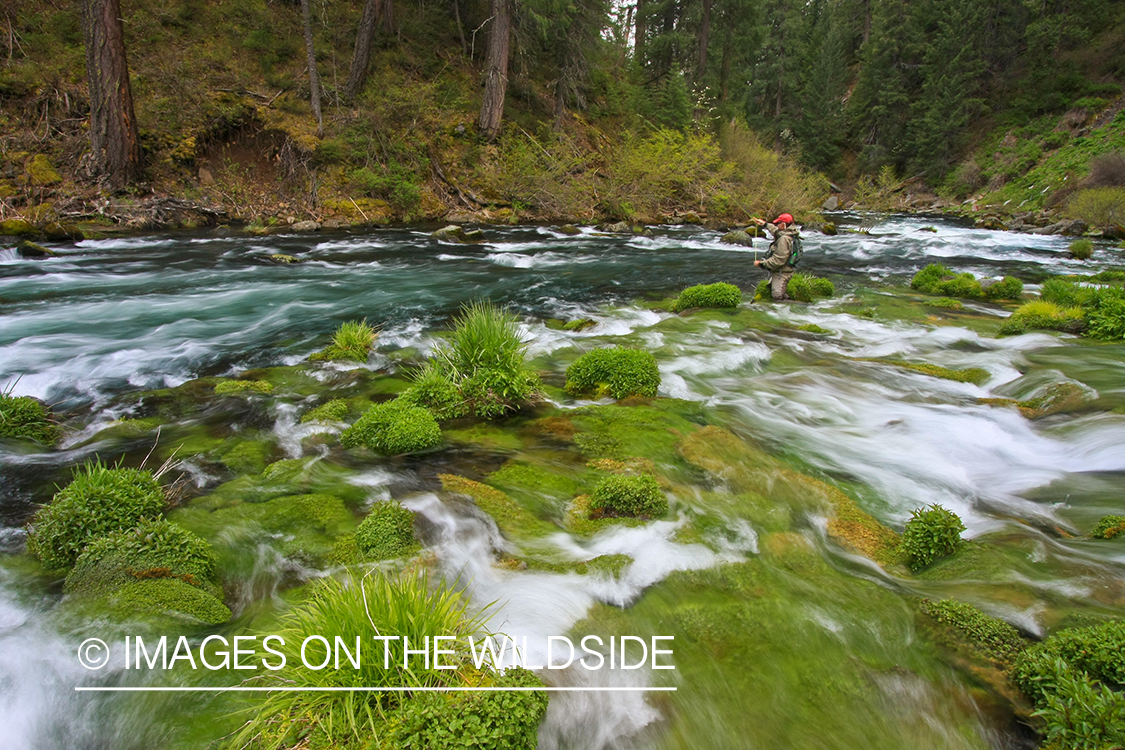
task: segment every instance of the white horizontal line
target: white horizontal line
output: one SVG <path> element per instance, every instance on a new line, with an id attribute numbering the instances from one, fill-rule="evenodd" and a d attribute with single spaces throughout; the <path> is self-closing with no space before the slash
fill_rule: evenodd
<path id="1" fill-rule="evenodd" d="M 353 687 L 237 686 L 224 687 L 218 686 L 183 687 L 118 687 L 76 686 L 74 691 L 83 692 L 532 692 L 667 692 L 675 692 L 677 687 L 478 687 Z"/>

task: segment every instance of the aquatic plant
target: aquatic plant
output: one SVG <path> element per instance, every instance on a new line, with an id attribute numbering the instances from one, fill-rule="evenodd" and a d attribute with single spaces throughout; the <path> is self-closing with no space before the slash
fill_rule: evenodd
<path id="1" fill-rule="evenodd" d="M 1125 533 L 1125 516 L 1113 515 L 1106 515 L 1100 519 L 1089 535 L 1094 538 L 1111 539 Z"/>
<path id="2" fill-rule="evenodd" d="M 435 362 L 429 362 L 415 374 L 412 385 L 401 394 L 398 399 L 429 409 L 435 418 L 443 420 L 464 417 L 468 412 L 469 407 L 460 390 Z"/>
<path id="3" fill-rule="evenodd" d="M 1053 634 L 1044 641 L 1029 648 L 1015 660 L 1009 674 L 1011 680 L 1034 704 L 1041 705 L 1052 686 L 1056 660 L 1061 659 L 1069 665 L 1110 686 L 1125 687 L 1125 621 L 1114 621 L 1092 626 L 1066 630 Z"/>
<path id="4" fill-rule="evenodd" d="M 383 455 L 395 455 L 420 451 L 441 443 L 441 430 L 431 413 L 423 408 L 397 399 L 373 406 L 352 425 L 340 434 L 340 443 L 347 448 L 365 446 Z"/>
<path id="5" fill-rule="evenodd" d="M 1088 337 L 1104 340 L 1125 340 L 1125 290 L 1112 286 L 1087 286 L 1059 278 L 1052 278 L 1044 282 L 1041 291 L 1041 302 L 1052 303 L 1065 309 L 1064 316 L 1074 319 L 1081 313 L 1085 319 L 1084 326 L 1072 323 L 1061 329 L 1076 332 L 1084 331 Z M 1045 307 L 1029 308 L 1026 304 L 1013 314 L 1013 318 L 1021 315 L 1043 325 L 1034 326 L 1029 323 L 1026 327 L 1052 327 L 1051 308 Z M 1042 319 L 1032 319 L 1032 310 L 1045 312 Z M 1002 327 L 1001 332 L 1005 333 L 1017 326 L 1010 320 L 1011 325 Z"/>
<path id="6" fill-rule="evenodd" d="M 671 307 L 672 311 L 677 312 L 691 308 L 736 308 L 741 302 L 741 292 L 738 287 L 728 283 L 721 282 L 707 285 L 698 285 L 686 288 L 679 295 Z"/>
<path id="7" fill-rule="evenodd" d="M 300 422 L 305 423 L 317 421 L 322 422 L 336 422 L 343 421 L 347 415 L 349 409 L 347 401 L 343 399 L 338 398 L 331 400 L 312 409 L 302 416 Z"/>
<path id="8" fill-rule="evenodd" d="M 1054 302 L 1042 299 L 1030 301 L 1019 307 L 1001 327 L 999 333 L 1003 335 L 1018 335 L 1030 329 L 1042 329 L 1057 330 L 1074 333 L 1082 330 L 1086 324 L 1084 311 L 1078 307 L 1061 307 Z"/>
<path id="9" fill-rule="evenodd" d="M 806 324 L 798 326 L 797 330 L 803 331 L 816 334 L 826 335 L 830 335 L 834 332 L 824 328 L 816 324 Z"/>
<path id="10" fill-rule="evenodd" d="M 991 377 L 991 373 L 982 368 L 968 368 L 959 370 L 947 368 L 928 363 L 910 363 L 884 359 L 872 358 L 866 358 L 859 360 L 887 364 L 917 372 L 934 377 L 979 385 L 984 383 Z"/>
<path id="11" fill-rule="evenodd" d="M 645 474 L 639 475 L 612 475 L 601 480 L 591 493 L 590 507 L 596 512 L 606 515 L 619 515 L 658 518 L 664 516 L 668 511 L 668 500 L 653 476 Z"/>
<path id="12" fill-rule="evenodd" d="M 134 581 L 146 578 L 175 578 L 194 586 L 204 587 L 213 582 L 216 562 L 210 544 L 181 526 L 163 519 L 142 519 L 136 528 L 95 538 L 85 547 L 66 579 L 64 589 L 65 593 L 86 596 L 102 594 Z M 213 585 L 208 593 L 216 593 Z"/>
<path id="13" fill-rule="evenodd" d="M 321 581 L 308 601 L 284 617 L 276 632 L 285 640 L 278 648 L 286 657 L 285 666 L 269 679 L 301 687 L 431 687 L 499 684 L 503 677 L 472 667 L 466 637 L 480 635 L 484 614 L 473 616 L 466 611 L 467 601 L 444 582 L 433 586 L 427 575 L 408 572 L 396 576 L 375 573 Z M 453 708 L 416 694 L 305 691 L 274 693 L 246 708 L 247 721 L 232 742 L 233 747 L 274 748 L 293 746 L 301 738 L 310 737 L 313 746 L 359 743 L 393 747 L 534 747 L 523 743 L 534 735 L 547 701 L 535 692 L 509 693 L 504 701 L 494 702 L 489 698 L 501 694 L 479 693 L 476 700 L 438 699 L 457 703 Z M 304 669 L 300 650 L 307 636 L 330 633 L 346 634 L 347 648 L 354 653 L 354 638 L 359 638 L 364 646 L 356 656 L 360 666 L 342 660 L 345 669 Z M 404 669 L 403 640 L 419 648 L 436 634 L 451 637 L 441 663 L 454 669 L 436 669 L 434 663 L 415 656 Z M 389 637 L 390 668 L 385 668 L 383 648 L 368 648 L 374 637 Z M 427 727 L 426 720 L 450 716 L 445 709 L 459 708 L 458 722 L 441 721 L 438 727 Z M 512 677 L 531 688 L 543 685 L 532 674 L 518 672 Z M 324 654 L 314 642 L 307 650 L 305 660 L 320 659 Z M 455 736 L 446 739 L 443 729 Z"/>
<path id="14" fill-rule="evenodd" d="M 364 319 L 360 321 L 346 321 L 339 326 L 333 335 L 332 343 L 322 351 L 315 353 L 308 358 L 312 361 L 339 360 L 349 360 L 362 363 L 366 363 L 377 334 L 376 330 Z"/>
<path id="15" fill-rule="evenodd" d="M 964 304 L 957 300 L 948 297 L 945 297 L 930 301 L 927 304 L 932 307 L 946 309 L 961 310 L 965 309 Z"/>
<path id="16" fill-rule="evenodd" d="M 1023 294 L 1023 282 L 1017 278 L 1009 276 L 1005 276 L 998 282 L 992 284 L 984 289 L 984 298 L 991 300 L 1019 300 Z"/>
<path id="17" fill-rule="evenodd" d="M 247 391 L 261 393 L 269 393 L 273 391 L 273 385 L 266 381 L 230 380 L 225 380 L 215 384 L 214 391 L 216 395 L 225 395 L 242 393 Z"/>
<path id="18" fill-rule="evenodd" d="M 1052 688 L 1044 693 L 1042 704 L 1032 715 L 1038 720 L 1045 741 L 1043 747 L 1064 750 L 1095 750 L 1125 747 L 1125 695 L 1093 680 L 1084 672 L 1074 669 L 1061 659 L 1055 659 L 1052 665 L 1053 673 L 1050 677 Z"/>
<path id="19" fill-rule="evenodd" d="M 920 609 L 936 622 L 953 631 L 957 639 L 963 641 L 993 660 L 1005 663 L 1024 650 L 1028 644 L 1015 628 L 1003 621 L 985 614 L 974 606 L 954 600 L 933 601 L 923 598 Z"/>
<path id="20" fill-rule="evenodd" d="M 58 440 L 60 429 L 49 408 L 37 399 L 27 396 L 13 396 L 11 387 L 5 391 L 0 391 L 0 438 L 5 437 L 27 439 L 52 447 Z"/>
<path id="21" fill-rule="evenodd" d="M 1092 241 L 1087 239 L 1079 239 L 1074 241 L 1069 245 L 1068 249 L 1072 258 L 1078 260 L 1087 260 L 1092 256 L 1094 246 Z"/>
<path id="22" fill-rule="evenodd" d="M 1086 335 L 1095 339 L 1111 341 L 1118 341 L 1125 340 L 1125 298 L 1107 294 L 1096 297 L 1090 306 L 1087 313 L 1087 326 Z"/>
<path id="23" fill-rule="evenodd" d="M 161 514 L 166 502 L 161 487 L 150 471 L 130 468 L 110 468 L 98 461 L 86 464 L 77 470 L 73 480 L 56 494 L 50 503 L 39 510 L 29 525 L 28 550 L 50 568 L 59 569 L 72 566 L 86 545 L 95 538 L 136 527 L 142 519 L 153 519 Z"/>
<path id="24" fill-rule="evenodd" d="M 393 500 L 375 503 L 370 513 L 359 526 L 355 534 L 355 540 L 361 552 L 370 559 L 381 560 L 402 557 L 414 551 L 418 546 L 414 538 L 413 528 L 414 514 Z"/>
<path id="25" fill-rule="evenodd" d="M 961 520 L 955 513 L 935 504 L 926 509 L 913 510 L 911 519 L 907 522 L 901 538 L 900 547 L 912 570 L 921 570 L 937 559 L 953 554 L 961 543 L 961 533 L 966 529 Z"/>
<path id="26" fill-rule="evenodd" d="M 787 287 L 787 293 L 791 299 L 803 302 L 813 302 L 815 297 L 830 297 L 834 295 L 835 289 L 831 281 L 800 272 L 793 275 Z"/>
<path id="27" fill-rule="evenodd" d="M 231 618 L 231 611 L 215 596 L 178 578 L 170 577 L 153 577 L 130 582 L 88 602 L 92 611 L 103 612 L 118 620 L 133 620 L 141 616 L 170 616 L 190 619 L 211 625 L 225 622 Z"/>
<path id="28" fill-rule="evenodd" d="M 956 274 L 941 264 L 930 264 L 915 274 L 911 281 L 911 287 L 922 292 L 950 297 L 980 299 L 985 295 L 978 280 L 970 273 Z"/>
<path id="29" fill-rule="evenodd" d="M 637 395 L 654 397 L 662 380 L 655 359 L 651 353 L 641 350 L 616 347 L 595 349 L 582 355 L 566 369 L 566 391 L 573 395 L 603 395 L 607 392 L 616 399 Z"/>

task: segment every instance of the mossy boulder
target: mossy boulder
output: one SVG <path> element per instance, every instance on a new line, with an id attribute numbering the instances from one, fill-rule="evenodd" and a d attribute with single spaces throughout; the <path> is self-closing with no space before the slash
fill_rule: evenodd
<path id="1" fill-rule="evenodd" d="M 735 285 L 720 282 L 714 284 L 698 285 L 684 289 L 673 304 L 671 309 L 675 312 L 686 310 L 692 308 L 737 308 L 741 302 L 742 298 L 741 291 Z"/>
<path id="2" fill-rule="evenodd" d="M 273 392 L 273 386 L 269 382 L 260 380 L 223 380 L 214 385 L 214 391 L 216 395 L 249 394 L 256 393 L 263 394 Z"/>
<path id="3" fill-rule="evenodd" d="M 302 423 L 315 422 L 340 422 L 345 419 L 349 411 L 349 407 L 347 401 L 343 399 L 333 399 L 312 409 L 303 415 L 300 420 Z"/>
<path id="4" fill-rule="evenodd" d="M 16 251 L 21 257 L 29 259 L 47 258 L 56 256 L 55 252 L 37 243 L 27 240 L 22 240 L 16 246 Z"/>
<path id="5" fill-rule="evenodd" d="M 359 549 L 368 559 L 381 560 L 403 557 L 413 553 L 418 547 L 413 531 L 414 513 L 400 505 L 397 501 L 376 502 L 369 514 L 358 527 L 355 534 L 355 540 Z"/>
<path id="6" fill-rule="evenodd" d="M 668 500 L 654 477 L 642 473 L 642 475 L 613 475 L 605 478 L 592 490 L 590 506 L 594 515 L 607 516 L 624 516 L 658 518 L 662 517 L 668 513 Z"/>
<path id="7" fill-rule="evenodd" d="M 38 234 L 34 226 L 29 222 L 23 219 L 12 218 L 0 221 L 0 236 L 28 236 Z"/>
<path id="8" fill-rule="evenodd" d="M 753 238 L 749 233 L 744 230 L 734 230 L 723 235 L 720 239 L 720 243 L 738 245 L 748 247 L 752 247 L 753 243 Z"/>
<path id="9" fill-rule="evenodd" d="M 422 407 L 412 405 L 400 399 L 396 399 L 372 407 L 358 420 L 341 434 L 340 438 L 342 446 L 349 448 L 364 446 L 382 455 L 396 455 L 424 450 L 438 445 L 442 438 L 440 428 L 430 411 Z"/>
<path id="10" fill-rule="evenodd" d="M 661 379 L 655 358 L 651 353 L 641 350 L 616 347 L 597 349 L 582 355 L 569 366 L 566 372 L 566 391 L 573 395 L 587 395 L 600 396 L 608 393 L 618 400 L 633 395 L 652 397 L 656 395 Z"/>
<path id="11" fill-rule="evenodd" d="M 30 440 L 52 447 L 57 441 L 61 430 L 49 408 L 39 400 L 28 396 L 14 396 L 10 393 L 0 392 L 0 438 L 12 438 Z"/>
<path id="12" fill-rule="evenodd" d="M 147 616 L 165 616 L 174 619 L 213 625 L 229 621 L 232 612 L 215 596 L 178 578 L 152 578 L 129 583 L 90 602 L 91 611 L 104 611 L 117 620 L 132 620 Z"/>

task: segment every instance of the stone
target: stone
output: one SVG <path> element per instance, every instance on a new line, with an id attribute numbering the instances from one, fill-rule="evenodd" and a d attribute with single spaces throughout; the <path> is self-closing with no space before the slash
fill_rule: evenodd
<path id="1" fill-rule="evenodd" d="M 56 255 L 55 252 L 38 244 L 27 240 L 24 240 L 16 245 L 16 249 L 20 256 L 24 258 L 37 258 L 52 257 Z"/>
<path id="2" fill-rule="evenodd" d="M 1118 240 L 1125 240 L 1125 226 L 1118 224 L 1114 224 L 1103 229 L 1103 237 L 1107 239 Z"/>
<path id="3" fill-rule="evenodd" d="M 609 223 L 598 226 L 599 231 L 610 233 L 620 233 L 624 234 L 632 232 L 629 224 L 625 222 L 618 222 L 614 223 Z"/>
<path id="4" fill-rule="evenodd" d="M 824 234 L 830 236 L 834 236 L 838 235 L 838 230 L 835 224 L 830 222 L 827 222 L 820 226 L 820 231 Z"/>
<path id="5" fill-rule="evenodd" d="M 212 173 L 205 167 L 200 167 L 198 174 L 200 183 L 207 186 L 214 185 L 215 183 L 215 179 Z"/>
<path id="6" fill-rule="evenodd" d="M 281 264 L 293 264 L 301 262 L 300 259 L 290 255 L 282 254 L 273 254 L 268 257 L 273 262 Z"/>
<path id="7" fill-rule="evenodd" d="M 698 213 L 689 211 L 679 215 L 680 222 L 684 224 L 698 224 L 702 223 L 702 220 Z"/>
<path id="8" fill-rule="evenodd" d="M 733 244 L 748 247 L 753 247 L 753 239 L 745 230 L 736 230 L 725 234 L 720 238 L 720 242 L 726 244 Z"/>
<path id="9" fill-rule="evenodd" d="M 484 232 L 480 229 L 475 229 L 473 230 L 463 230 L 461 236 L 462 240 L 466 242 L 482 242 L 484 239 Z"/>
<path id="10" fill-rule="evenodd" d="M 292 224 L 290 228 L 295 231 L 301 232 L 316 231 L 321 229 L 321 225 L 319 222 L 311 220 L 307 220 L 305 221 L 300 221 Z"/>
<path id="11" fill-rule="evenodd" d="M 25 220 L 16 218 L 0 221 L 0 235 L 15 236 L 31 235 L 38 234 L 34 226 Z"/>
<path id="12" fill-rule="evenodd" d="M 822 206 L 822 210 L 827 211 L 835 211 L 839 206 L 839 199 L 837 195 L 832 195 L 824 202 Z"/>
<path id="13" fill-rule="evenodd" d="M 566 224 L 557 228 L 556 232 L 557 231 L 563 234 L 570 235 L 576 235 L 580 234 L 580 229 L 576 226 L 572 224 Z"/>
<path id="14" fill-rule="evenodd" d="M 431 233 L 431 237 L 438 240 L 453 242 L 463 242 L 463 230 L 459 225 L 452 224 L 446 226 Z"/>

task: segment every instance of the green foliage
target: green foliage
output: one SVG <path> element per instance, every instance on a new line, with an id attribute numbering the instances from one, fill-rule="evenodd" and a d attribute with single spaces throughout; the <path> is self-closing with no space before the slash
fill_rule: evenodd
<path id="1" fill-rule="evenodd" d="M 60 430 L 49 409 L 41 402 L 29 396 L 13 396 L 10 391 L 0 391 L 0 437 L 20 438 L 34 441 L 51 447 L 57 442 Z"/>
<path id="2" fill-rule="evenodd" d="M 383 199 L 405 214 L 410 214 L 416 211 L 421 201 L 421 186 L 418 178 L 414 171 L 404 167 L 396 161 L 392 161 L 386 168 L 376 167 L 377 171 L 364 167 L 351 171 L 350 180 L 352 187 L 365 196 Z"/>
<path id="3" fill-rule="evenodd" d="M 1104 340 L 1120 340 L 1125 338 L 1125 291 L 1118 287 L 1098 286 L 1083 286 L 1063 279 L 1053 278 L 1044 282 L 1041 292 L 1042 302 L 1025 305 L 1013 314 L 1012 328 L 1018 329 L 1017 325 L 1020 320 L 1026 319 L 1025 328 L 1036 327 L 1056 328 L 1077 332 L 1084 329 L 1088 337 Z M 1007 325 L 1001 329 L 1002 334 L 1009 332 Z M 1084 317 L 1085 326 L 1075 322 Z M 1060 306 L 1066 306 L 1062 311 L 1056 310 Z"/>
<path id="4" fill-rule="evenodd" d="M 42 561 L 48 568 L 58 569 L 71 567 L 90 541 L 99 537 L 133 528 L 141 521 L 158 517 L 164 508 L 165 500 L 160 485 L 149 471 L 129 468 L 108 468 L 99 461 L 87 463 L 76 472 L 74 479 L 54 496 L 53 500 L 36 514 L 30 525 L 28 537 L 28 551 Z"/>
<path id="5" fill-rule="evenodd" d="M 944 309 L 961 310 L 965 309 L 964 304 L 958 300 L 947 297 L 936 299 L 927 303 L 929 306 Z"/>
<path id="6" fill-rule="evenodd" d="M 1044 329 L 1077 332 L 1084 327 L 1085 315 L 1082 309 L 1077 307 L 1061 307 L 1055 303 L 1040 299 L 1026 303 L 1016 310 L 1012 315 L 1001 327 L 999 332 L 1004 335 L 1020 334 L 1030 329 Z"/>
<path id="7" fill-rule="evenodd" d="M 300 422 L 305 423 L 317 421 L 322 422 L 338 422 L 342 421 L 346 418 L 349 408 L 346 400 L 337 398 L 331 400 L 312 409 L 302 416 Z"/>
<path id="8" fill-rule="evenodd" d="M 1104 228 L 1125 224 L 1125 187 L 1102 187 L 1078 191 L 1069 198 L 1066 208 L 1067 214 L 1085 221 L 1092 226 Z"/>
<path id="9" fill-rule="evenodd" d="M 591 493 L 591 508 L 605 515 L 616 515 L 657 518 L 663 517 L 668 511 L 668 500 L 652 475 L 641 475 L 612 475 L 601 480 Z"/>
<path id="10" fill-rule="evenodd" d="M 805 324 L 797 327 L 799 330 L 816 334 L 828 335 L 833 333 L 832 331 L 824 328 L 816 324 Z"/>
<path id="11" fill-rule="evenodd" d="M 356 543 L 365 556 L 374 560 L 382 560 L 406 556 L 418 548 L 414 538 L 413 529 L 414 514 L 394 500 L 376 503 L 369 514 L 359 526 L 355 534 Z"/>
<path id="12" fill-rule="evenodd" d="M 1087 260 L 1093 255 L 1093 242 L 1087 239 L 1080 239 L 1072 242 L 1068 248 L 1072 258 L 1079 260 Z"/>
<path id="13" fill-rule="evenodd" d="M 953 554 L 961 544 L 961 534 L 966 528 L 957 515 L 939 505 L 932 505 L 927 509 L 919 509 L 912 511 L 912 517 L 907 523 L 903 532 L 900 547 L 912 570 L 921 570 L 936 560 Z"/>
<path id="14" fill-rule="evenodd" d="M 655 396 L 661 380 L 655 358 L 651 353 L 641 350 L 614 347 L 597 349 L 583 354 L 566 369 L 566 391 L 573 395 L 591 394 L 598 395 L 605 389 L 617 400 L 633 395 Z"/>
<path id="15" fill-rule="evenodd" d="M 817 297 L 833 297 L 835 290 L 834 285 L 827 279 L 817 277 L 797 271 L 790 280 L 787 289 L 787 293 L 792 299 L 803 302 L 812 302 Z"/>
<path id="16" fill-rule="evenodd" d="M 262 393 L 272 393 L 273 387 L 269 382 L 265 381 L 229 380 L 225 380 L 215 384 L 214 391 L 216 395 L 223 395 L 238 394 L 247 392 Z"/>
<path id="17" fill-rule="evenodd" d="M 1015 628 L 1003 621 L 987 615 L 971 605 L 953 600 L 932 601 L 925 598 L 921 604 L 921 610 L 939 623 L 957 632 L 959 638 L 971 644 L 993 660 L 1006 663 L 1027 647 L 1027 643 Z"/>
<path id="18" fill-rule="evenodd" d="M 736 286 L 726 283 L 717 283 L 706 285 L 698 285 L 684 289 L 673 304 L 671 309 L 676 312 L 691 308 L 736 308 L 741 302 L 741 292 Z"/>
<path id="19" fill-rule="evenodd" d="M 911 282 L 911 287 L 925 293 L 950 297 L 979 299 L 985 296 L 979 282 L 970 273 L 955 274 L 949 269 L 939 264 L 930 264 L 915 274 Z"/>
<path id="20" fill-rule="evenodd" d="M 340 438 L 341 444 L 347 448 L 365 446 L 382 455 L 396 455 L 424 450 L 441 443 L 441 430 L 431 413 L 427 410 L 397 399 L 373 406 L 352 425 L 342 432 Z"/>
<path id="21" fill-rule="evenodd" d="M 1093 538 L 1111 539 L 1125 533 L 1125 516 L 1113 515 L 1107 515 L 1100 519 L 1089 535 Z"/>
<path id="22" fill-rule="evenodd" d="M 139 525 L 131 530 L 112 533 L 92 540 L 81 553 L 66 579 L 64 589 L 66 593 L 88 596 L 106 593 L 136 580 L 150 578 L 175 578 L 191 585 L 204 587 L 213 581 L 215 570 L 215 559 L 209 543 L 178 525 L 163 519 L 156 520 L 142 519 Z"/>
<path id="23" fill-rule="evenodd" d="M 1070 667 L 1085 673 L 1106 685 L 1119 689 L 1125 685 L 1125 622 L 1115 621 L 1095 626 L 1066 630 L 1051 635 L 1047 640 L 1031 647 L 1015 660 L 1009 674 L 1010 679 L 1037 706 L 1045 705 L 1048 694 L 1054 691 L 1057 677 L 1056 661 L 1061 659 Z"/>
<path id="24" fill-rule="evenodd" d="M 91 607 L 97 607 L 119 620 L 130 620 L 142 615 L 167 615 L 184 617 L 210 625 L 226 622 L 231 616 L 230 610 L 213 595 L 180 579 L 172 577 L 155 577 L 128 583 L 91 602 Z"/>
<path id="25" fill-rule="evenodd" d="M 1086 333 L 1089 337 L 1102 340 L 1113 341 L 1125 340 L 1125 298 L 1106 294 L 1096 297 L 1087 314 L 1087 321 L 1088 325 Z"/>
<path id="26" fill-rule="evenodd" d="M 332 343 L 323 350 L 310 356 L 310 361 L 339 360 L 350 360 L 366 364 L 372 346 L 377 336 L 377 332 L 365 320 L 359 321 L 346 321 L 340 325 L 334 334 Z"/>
<path id="27" fill-rule="evenodd" d="M 400 400 L 421 406 L 430 410 L 436 418 L 442 420 L 463 417 L 468 413 L 468 407 L 460 390 L 435 362 L 430 362 L 415 374 L 413 384 L 399 396 Z"/>
<path id="28" fill-rule="evenodd" d="M 984 298 L 991 300 L 1019 300 L 1023 294 L 1023 283 L 1016 277 L 1004 276 L 1002 280 L 987 287 L 984 291 Z"/>
<path id="29" fill-rule="evenodd" d="M 1052 689 L 1046 693 L 1041 707 L 1032 714 L 1042 723 L 1046 747 L 1062 750 L 1100 750 L 1125 746 L 1125 696 L 1090 679 L 1088 675 L 1072 668 L 1060 658 L 1053 661 Z"/>

